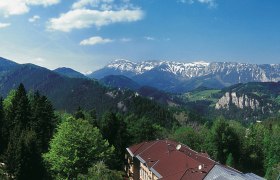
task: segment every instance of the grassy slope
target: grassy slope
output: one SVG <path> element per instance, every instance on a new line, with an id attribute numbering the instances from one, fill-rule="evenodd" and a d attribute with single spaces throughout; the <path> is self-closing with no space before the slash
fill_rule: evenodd
<path id="1" fill-rule="evenodd" d="M 214 102 L 216 102 L 218 99 L 215 97 L 213 95 L 220 92 L 220 90 L 203 90 L 205 91 L 191 92 L 185 94 L 186 98 L 190 101 L 197 101 L 206 100 Z"/>

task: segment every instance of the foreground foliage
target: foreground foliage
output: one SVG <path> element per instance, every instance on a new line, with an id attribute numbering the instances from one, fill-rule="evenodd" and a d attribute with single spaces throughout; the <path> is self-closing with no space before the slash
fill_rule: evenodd
<path id="1" fill-rule="evenodd" d="M 1 124 L 0 135 L 0 144 L 1 162 L 6 163 L 6 172 L 17 179 L 39 179 L 43 177 L 47 177 L 47 171 L 42 162 L 41 153 L 46 152 L 48 148 L 49 141 L 52 136 L 56 120 L 51 103 L 47 99 L 45 96 L 41 96 L 38 92 L 28 96 L 22 83 L 15 91 L 11 91 L 8 97 L 4 101 L 2 106 L 2 100 L 1 100 L 0 123 Z"/>
<path id="2" fill-rule="evenodd" d="M 50 151 L 43 155 L 45 161 L 50 165 L 50 169 L 53 173 L 57 179 L 75 179 L 79 173 L 86 173 L 88 169 L 95 163 L 99 161 L 103 160 L 108 162 L 114 151 L 114 148 L 110 146 L 108 142 L 104 140 L 101 134 L 98 129 L 89 124 L 89 122 L 84 120 L 78 119 L 70 118 L 58 125 L 57 131 L 50 143 Z"/>
<path id="3" fill-rule="evenodd" d="M 104 162 L 100 161 L 95 164 L 90 168 L 88 169 L 88 173 L 86 175 L 82 174 L 80 174 L 78 175 L 78 179 L 83 180 L 101 180 L 99 179 L 106 180 L 121 180 L 124 178 L 122 177 L 123 173 L 122 172 L 111 170 L 106 166 Z"/>

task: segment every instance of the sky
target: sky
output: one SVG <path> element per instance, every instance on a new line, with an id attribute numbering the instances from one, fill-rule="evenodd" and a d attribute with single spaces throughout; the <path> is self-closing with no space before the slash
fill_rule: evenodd
<path id="1" fill-rule="evenodd" d="M 21 63 L 32 63 L 52 69 L 59 67 L 69 67 L 82 72 L 94 71 L 116 59 L 125 59 L 133 61 L 154 60 L 166 60 L 184 62 L 202 61 L 211 62 L 227 61 L 260 64 L 268 63 L 275 64 L 280 62 L 280 0 L 274 0 L 139 0 L 12 0 L 0 0 L 0 56 Z"/>

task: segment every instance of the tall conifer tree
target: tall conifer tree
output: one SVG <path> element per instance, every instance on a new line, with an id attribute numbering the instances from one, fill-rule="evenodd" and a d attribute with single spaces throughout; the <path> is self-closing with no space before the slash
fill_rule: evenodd
<path id="1" fill-rule="evenodd" d="M 31 103 L 30 101 L 32 114 L 31 123 L 31 129 L 32 129 L 36 132 L 38 140 L 37 141 L 38 144 L 41 152 L 45 152 L 47 151 L 49 142 L 53 134 L 53 131 L 55 127 L 56 121 L 55 115 L 54 114 L 54 110 L 52 105 L 45 96 L 41 96 L 38 91 L 31 97 Z"/>
<path id="2" fill-rule="evenodd" d="M 3 100 L 4 99 L 0 98 L 0 158 L 2 154 L 3 154 L 5 146 L 4 144 L 6 144 L 7 140 L 4 133 L 5 129 L 5 119 L 3 105 Z"/>

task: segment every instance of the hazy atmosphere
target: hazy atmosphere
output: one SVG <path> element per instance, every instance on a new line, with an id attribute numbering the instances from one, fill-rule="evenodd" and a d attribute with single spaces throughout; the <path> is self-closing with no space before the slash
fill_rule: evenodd
<path id="1" fill-rule="evenodd" d="M 115 59 L 128 59 L 133 61 L 152 60 L 166 60 L 188 62 L 203 60 L 208 62 L 219 61 L 229 61 L 261 64 L 266 63 L 280 63 L 280 40 L 279 1 L 242 0 L 113 0 L 17 0 L 13 1 L 0 1 L 0 55 L 20 63 L 32 63 L 52 69 L 63 66 L 71 67 L 81 72 L 85 72 L 98 69 Z"/>

